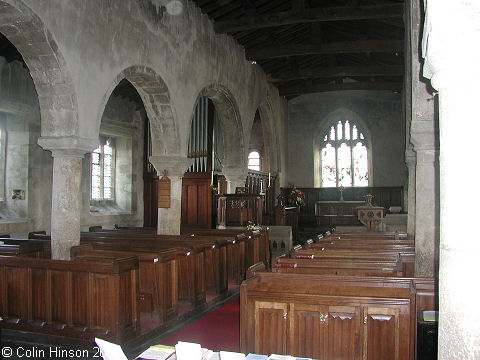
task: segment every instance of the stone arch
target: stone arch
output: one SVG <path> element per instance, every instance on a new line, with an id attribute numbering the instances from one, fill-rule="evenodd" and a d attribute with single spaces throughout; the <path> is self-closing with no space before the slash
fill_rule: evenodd
<path id="1" fill-rule="evenodd" d="M 348 109 L 340 108 L 331 112 L 321 120 L 319 122 L 315 133 L 313 137 L 314 175 L 314 187 L 321 187 L 321 176 L 320 165 L 321 161 L 320 154 L 323 142 L 321 136 L 331 125 L 339 120 L 350 120 L 360 126 L 366 140 L 368 152 L 369 170 L 369 186 L 372 186 L 373 176 L 373 163 L 372 159 L 373 147 L 370 130 L 364 120 L 356 113 Z"/>
<path id="2" fill-rule="evenodd" d="M 46 137 L 54 137 L 75 136 L 79 134 L 77 103 L 73 83 L 65 68 L 65 61 L 51 33 L 39 17 L 20 0 L 0 0 L 0 31 L 17 49 L 22 56 L 29 70 L 38 94 L 41 118 L 41 136 Z"/>
<path id="3" fill-rule="evenodd" d="M 243 129 L 238 106 L 231 92 L 225 87 L 219 84 L 213 84 L 204 88 L 199 94 L 198 98 L 205 96 L 211 99 L 217 112 L 221 127 L 224 145 L 224 168 L 238 168 L 246 171 L 246 167 L 244 137 Z"/>
<path id="4" fill-rule="evenodd" d="M 149 120 L 152 140 L 152 156 L 171 155 L 176 155 L 180 154 L 180 150 L 176 119 L 173 108 L 171 105 L 169 91 L 167 86 L 161 77 L 152 69 L 146 66 L 131 66 L 119 73 L 103 97 L 97 116 L 97 125 L 99 130 L 104 110 L 110 96 L 118 84 L 124 79 L 128 80 L 135 88 L 142 100 Z"/>
<path id="5" fill-rule="evenodd" d="M 269 98 L 260 103 L 258 110 L 259 111 L 262 123 L 264 141 L 265 145 L 269 150 L 269 159 L 270 171 L 273 172 L 278 173 L 279 169 L 279 158 L 278 158 L 280 154 L 279 150 L 278 137 L 275 132 L 275 127 L 273 126 L 274 118 L 274 114 L 271 103 Z"/>

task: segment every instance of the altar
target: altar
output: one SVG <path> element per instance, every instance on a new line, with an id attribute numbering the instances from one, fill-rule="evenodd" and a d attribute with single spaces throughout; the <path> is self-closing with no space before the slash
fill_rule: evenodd
<path id="1" fill-rule="evenodd" d="M 364 201 L 316 201 L 315 206 L 315 214 L 318 226 L 330 226 L 343 225 L 350 226 L 361 225 L 355 212 L 355 208 L 366 205 Z"/>

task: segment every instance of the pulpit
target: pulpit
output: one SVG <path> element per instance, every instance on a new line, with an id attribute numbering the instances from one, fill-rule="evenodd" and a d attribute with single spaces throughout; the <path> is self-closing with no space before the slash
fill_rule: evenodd
<path id="1" fill-rule="evenodd" d="M 250 222 L 257 224 L 262 224 L 263 202 L 263 195 L 251 194 L 223 194 L 216 196 L 217 200 L 217 225 L 224 226 L 246 226 Z"/>
<path id="2" fill-rule="evenodd" d="M 286 207 L 279 203 L 276 208 L 275 217 L 275 225 L 282 226 L 291 226 L 292 232 L 292 237 L 295 242 L 297 240 L 298 228 L 298 216 L 299 208 L 295 206 L 291 207 Z"/>

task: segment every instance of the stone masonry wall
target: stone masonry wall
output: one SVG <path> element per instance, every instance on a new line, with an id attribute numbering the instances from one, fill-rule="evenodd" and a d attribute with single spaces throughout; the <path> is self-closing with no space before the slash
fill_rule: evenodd
<path id="1" fill-rule="evenodd" d="M 403 186 L 406 180 L 406 169 L 404 161 L 405 137 L 405 125 L 402 113 L 402 102 L 401 95 L 392 93 L 363 91 L 353 92 L 338 92 L 304 95 L 289 101 L 288 106 L 288 183 L 303 187 L 314 187 L 314 160 L 313 145 L 315 136 L 321 136 L 320 132 L 326 125 L 326 119 L 331 113 L 340 109 L 358 115 L 370 132 L 372 144 L 373 176 L 373 182 L 370 186 Z"/>

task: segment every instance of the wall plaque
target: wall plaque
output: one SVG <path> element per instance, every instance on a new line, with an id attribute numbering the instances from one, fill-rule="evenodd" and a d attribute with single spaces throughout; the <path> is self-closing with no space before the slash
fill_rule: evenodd
<path id="1" fill-rule="evenodd" d="M 170 208 L 171 187 L 171 183 L 169 178 L 167 176 L 167 170 L 163 170 L 163 176 L 159 179 L 158 184 L 158 208 Z"/>

